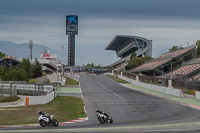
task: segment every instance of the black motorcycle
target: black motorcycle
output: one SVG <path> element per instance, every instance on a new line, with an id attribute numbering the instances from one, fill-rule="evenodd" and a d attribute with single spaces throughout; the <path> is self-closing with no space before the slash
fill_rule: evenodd
<path id="1" fill-rule="evenodd" d="M 113 123 L 113 119 L 105 113 L 97 109 L 96 111 L 97 113 L 97 117 L 96 115 L 97 118 L 101 124 L 108 123 Z"/>

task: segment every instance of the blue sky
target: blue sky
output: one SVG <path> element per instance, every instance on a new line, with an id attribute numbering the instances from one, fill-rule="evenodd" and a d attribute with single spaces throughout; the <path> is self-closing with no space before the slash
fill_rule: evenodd
<path id="1" fill-rule="evenodd" d="M 43 45 L 61 51 L 62 43 L 65 47 L 65 57 L 67 61 L 67 43 L 68 39 L 65 33 L 65 16 L 68 15 L 77 13 L 79 16 L 79 35 L 76 36 L 76 66 L 93 62 L 96 64 L 109 65 L 118 60 L 115 52 L 105 50 L 105 48 L 116 35 L 127 35 L 140 36 L 148 39 L 153 40 L 153 56 L 156 57 L 160 55 L 161 50 L 165 50 L 170 48 L 174 45 L 181 45 L 186 46 L 188 42 L 191 46 L 195 41 L 200 39 L 200 7 L 199 9 L 200 1 L 196 0 L 0 0 L 0 41 L 11 41 L 21 43 L 29 42 L 31 39 L 35 43 Z"/>

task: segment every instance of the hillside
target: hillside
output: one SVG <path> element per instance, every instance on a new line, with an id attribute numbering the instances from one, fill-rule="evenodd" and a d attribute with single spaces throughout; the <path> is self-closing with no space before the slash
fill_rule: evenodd
<path id="1" fill-rule="evenodd" d="M 10 41 L 0 41 L 0 51 L 7 54 L 8 55 L 12 56 L 16 56 L 18 58 L 16 59 L 21 59 L 30 57 L 30 53 L 29 44 L 27 43 L 18 44 Z M 38 44 L 34 44 L 33 47 L 33 52 L 32 50 L 33 55 L 33 59 L 38 58 L 40 58 L 40 56 L 42 49 L 50 50 L 52 55 L 53 54 L 58 53 L 58 58 L 61 59 L 61 51 L 55 50 Z"/>

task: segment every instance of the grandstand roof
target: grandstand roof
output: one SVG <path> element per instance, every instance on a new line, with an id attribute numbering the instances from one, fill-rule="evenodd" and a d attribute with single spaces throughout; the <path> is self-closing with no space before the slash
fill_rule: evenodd
<path id="1" fill-rule="evenodd" d="M 146 71 L 150 71 L 162 66 L 166 64 L 172 60 L 174 58 L 176 58 L 182 56 L 187 53 L 193 51 L 196 47 L 197 46 L 193 46 L 183 49 L 173 52 L 172 52 L 165 54 L 162 55 L 157 58 L 156 58 L 152 60 L 148 61 L 142 65 L 134 69 L 130 70 L 130 72 L 135 72 Z"/>
<path id="2" fill-rule="evenodd" d="M 128 40 L 131 39 L 140 39 L 144 41 L 149 41 L 146 39 L 141 37 L 135 36 L 121 35 L 116 35 L 114 38 L 105 49 L 108 50 L 116 50 L 123 44 Z"/>

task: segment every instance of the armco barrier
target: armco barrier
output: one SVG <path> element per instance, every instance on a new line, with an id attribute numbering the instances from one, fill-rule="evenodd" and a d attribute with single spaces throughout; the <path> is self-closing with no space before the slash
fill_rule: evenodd
<path id="1" fill-rule="evenodd" d="M 45 104 L 53 100 L 54 98 L 54 92 L 51 93 L 44 96 L 29 96 L 25 97 L 25 102 L 24 100 L 25 106 L 31 105 L 44 104 Z"/>
<path id="2" fill-rule="evenodd" d="M 130 79 L 126 77 L 119 75 L 118 74 L 118 78 L 122 79 L 135 85 L 149 89 L 160 92 L 167 94 L 173 95 L 176 96 L 180 97 L 184 96 L 182 95 L 182 91 L 177 89 L 169 88 L 161 86 L 154 85 L 140 82 L 135 80 Z"/>

